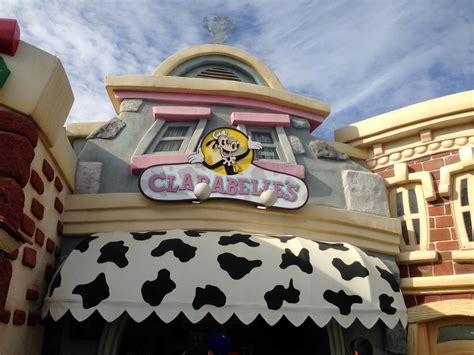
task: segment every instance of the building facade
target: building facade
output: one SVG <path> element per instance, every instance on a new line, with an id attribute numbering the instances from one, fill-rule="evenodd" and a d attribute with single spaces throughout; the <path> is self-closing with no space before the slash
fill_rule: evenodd
<path id="1" fill-rule="evenodd" d="M 275 74 L 257 58 L 237 48 L 224 45 L 202 45 L 180 51 L 167 59 L 150 75 L 107 76 L 106 88 L 117 116 L 108 122 L 64 124 L 74 97 L 60 60 L 20 40 L 17 22 L 0 22 L 8 30 L 0 49 L 8 72 L 0 92 L 0 145 L 4 153 L 0 159 L 0 213 L 2 217 L 0 287 L 0 352 L 8 354 L 149 354 L 200 353 L 207 350 L 207 336 L 224 331 L 232 340 L 232 351 L 241 354 L 293 353 L 350 354 L 350 342 L 359 337 L 369 339 L 376 354 L 443 354 L 473 345 L 468 333 L 472 327 L 472 199 L 472 91 L 426 103 L 342 129 L 336 133 L 336 143 L 318 139 L 310 134 L 330 113 L 329 104 L 285 91 Z"/>
<path id="2" fill-rule="evenodd" d="M 472 196 L 474 167 L 474 140 L 473 135 L 474 91 L 469 91 L 424 102 L 353 124 L 336 131 L 336 140 L 367 151 L 366 163 L 369 168 L 384 178 L 386 182 L 392 216 L 400 218 L 402 226 L 401 252 L 397 257 L 401 278 L 401 286 L 408 309 L 408 333 L 411 353 L 443 354 L 452 352 L 469 353 L 473 351 L 472 332 L 474 323 L 473 314 L 474 307 L 473 294 L 474 270 L 473 216 L 474 208 Z"/>

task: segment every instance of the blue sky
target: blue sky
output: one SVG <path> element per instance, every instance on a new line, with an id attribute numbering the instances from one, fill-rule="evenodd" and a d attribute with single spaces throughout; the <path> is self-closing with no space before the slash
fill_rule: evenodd
<path id="1" fill-rule="evenodd" d="M 203 16 L 226 15 L 238 22 L 238 30 L 229 37 L 228 44 L 241 48 L 257 56 L 273 69 L 287 90 L 328 102 L 333 111 L 315 134 L 332 140 L 334 130 L 347 124 L 418 102 L 474 88 L 474 0 L 437 0 L 305 1 L 247 0 L 233 1 L 202 0 L 197 1 L 149 0 L 125 1 L 88 1 L 0 0 L 1 17 L 18 19 L 21 29 L 22 39 L 58 56 L 64 65 L 75 94 L 75 102 L 67 122 L 100 121 L 111 119 L 114 114 L 103 84 L 105 75 L 148 74 L 166 58 L 180 49 L 209 42 L 211 36 L 202 26 Z"/>

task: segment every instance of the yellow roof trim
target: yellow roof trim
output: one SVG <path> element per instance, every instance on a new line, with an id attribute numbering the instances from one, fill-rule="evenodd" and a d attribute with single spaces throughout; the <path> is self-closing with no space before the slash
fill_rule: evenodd
<path id="1" fill-rule="evenodd" d="M 169 57 L 164 61 L 151 73 L 156 76 L 167 76 L 176 68 L 183 63 L 197 57 L 211 55 L 220 55 L 229 57 L 240 61 L 252 67 L 265 81 L 271 88 L 278 89 L 284 89 L 278 78 L 268 66 L 259 59 L 244 51 L 238 48 L 230 46 L 218 44 L 206 44 L 185 49 L 178 52 Z"/>
<path id="2" fill-rule="evenodd" d="M 104 125 L 108 121 L 98 121 L 96 122 L 82 122 L 68 123 L 66 126 L 66 131 L 67 137 L 71 140 L 79 139 L 87 137 L 91 133 L 98 128 Z"/>
<path id="3" fill-rule="evenodd" d="M 149 75 L 136 75 L 134 76 L 107 76 L 105 80 L 105 85 L 110 99 L 117 114 L 120 110 L 120 103 L 113 93 L 117 90 L 128 90 L 137 91 L 206 94 L 226 96 L 236 96 L 245 98 L 249 98 L 281 105 L 325 117 L 329 115 L 330 111 L 330 107 L 327 103 L 279 89 L 251 84 L 231 81 L 180 77 L 173 77 Z"/>
<path id="4" fill-rule="evenodd" d="M 353 141 L 363 142 L 365 138 L 378 135 L 387 132 L 404 127 L 408 127 L 418 123 L 424 123 L 430 127 L 430 120 L 441 117 L 470 111 L 474 111 L 474 90 L 471 90 L 442 97 L 422 102 L 380 115 L 355 123 L 339 129 L 335 131 L 335 137 L 336 141 L 347 143 L 357 143 Z"/>

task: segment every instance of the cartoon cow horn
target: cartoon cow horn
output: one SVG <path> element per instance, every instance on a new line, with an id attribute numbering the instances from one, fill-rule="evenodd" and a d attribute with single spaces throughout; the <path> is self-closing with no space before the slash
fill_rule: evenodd
<path id="1" fill-rule="evenodd" d="M 213 138 L 217 140 L 219 136 L 223 135 L 227 135 L 226 134 L 225 130 L 221 130 L 220 132 L 214 132 L 213 134 Z"/>

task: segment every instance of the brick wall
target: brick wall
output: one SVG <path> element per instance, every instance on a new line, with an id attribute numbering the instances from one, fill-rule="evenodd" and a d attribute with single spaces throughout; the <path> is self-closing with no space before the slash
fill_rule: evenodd
<path id="1" fill-rule="evenodd" d="M 415 172 L 426 171 L 430 173 L 433 179 L 436 196 L 435 201 L 427 202 L 428 220 L 428 249 L 438 251 L 438 259 L 436 262 L 407 265 L 399 265 L 400 271 L 401 278 L 416 277 L 439 276 L 470 274 L 474 274 L 474 263 L 458 263 L 452 260 L 452 251 L 460 249 L 454 221 L 454 217 L 449 197 L 441 197 L 438 193 L 438 188 L 440 176 L 440 168 L 456 163 L 460 161 L 458 149 L 431 155 L 419 158 L 406 162 L 408 167 L 409 173 Z M 461 294 L 404 296 L 408 307 L 430 302 L 448 299 L 469 299 L 474 298 L 474 294 L 466 293 Z M 373 171 L 385 178 L 389 178 L 394 176 L 393 166 L 384 168 Z"/>
<path id="2" fill-rule="evenodd" d="M 15 160 L 24 159 L 17 155 L 0 155 L 0 214 L 8 216 L 20 235 L 28 241 L 13 252 L 0 255 L 0 335 L 0 351 L 11 354 L 23 354 L 25 349 L 32 349 L 29 353 L 33 355 L 41 352 L 43 329 L 40 319 L 40 310 L 43 297 L 54 272 L 56 259 L 60 254 L 59 243 L 60 233 L 62 226 L 61 220 L 66 196 L 69 192 L 65 185 L 58 169 L 47 148 L 41 140 L 37 140 L 26 158 L 27 162 L 16 162 L 22 171 L 16 172 L 7 164 L 2 164 L 2 156 Z M 0 131 L 5 126 L 11 131 L 19 125 L 13 121 L 29 122 L 31 127 L 36 128 L 30 118 L 18 114 L 0 110 Z M 16 204 L 5 203 L 10 209 L 3 207 L 2 202 L 11 200 L 7 192 L 11 194 L 13 182 L 22 198 L 17 198 Z M 8 185 L 10 189 L 1 188 Z M 2 126 L 2 122 L 9 123 Z M 8 132 L 12 135 L 17 133 Z"/>

